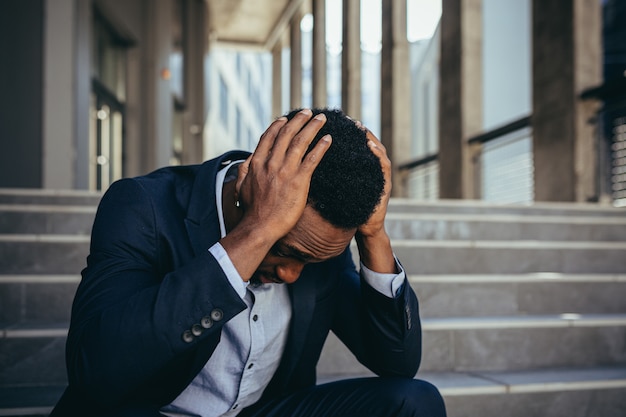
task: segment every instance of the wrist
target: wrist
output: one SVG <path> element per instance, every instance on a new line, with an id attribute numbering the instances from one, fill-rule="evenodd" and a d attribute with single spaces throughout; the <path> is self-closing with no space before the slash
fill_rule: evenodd
<path id="1" fill-rule="evenodd" d="M 380 232 L 373 235 L 365 235 L 358 233 L 355 236 L 361 262 L 369 269 L 378 273 L 397 273 L 398 271 L 389 236 L 383 228 Z"/>
<path id="2" fill-rule="evenodd" d="M 274 235 L 264 228 L 246 222 L 242 222 L 219 241 L 230 258 L 237 271 L 244 281 L 248 281 L 252 276 L 267 254 L 278 239 Z"/>

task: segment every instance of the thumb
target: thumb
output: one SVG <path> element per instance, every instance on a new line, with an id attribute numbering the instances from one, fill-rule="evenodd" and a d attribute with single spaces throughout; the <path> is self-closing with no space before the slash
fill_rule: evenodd
<path id="1" fill-rule="evenodd" d="M 240 194 L 241 186 L 249 171 L 249 167 L 252 156 L 251 154 L 244 162 L 239 165 L 238 170 L 238 174 L 236 184 L 236 192 L 238 196 Z"/>

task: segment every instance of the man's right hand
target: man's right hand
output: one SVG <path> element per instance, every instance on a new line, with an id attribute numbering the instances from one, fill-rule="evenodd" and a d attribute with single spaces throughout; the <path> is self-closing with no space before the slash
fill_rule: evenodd
<path id="1" fill-rule="evenodd" d="M 255 151 L 239 168 L 239 174 L 236 187 L 237 196 L 244 212 L 240 222 L 220 241 L 243 279 L 247 282 L 276 241 L 287 234 L 295 225 L 300 218 L 306 206 L 312 174 L 331 144 L 330 136 L 323 137 L 305 157 L 307 149 L 327 119 L 322 113 L 311 119 L 312 113 L 308 108 L 298 113 L 289 121 L 283 117 L 272 123 L 262 136 Z"/>

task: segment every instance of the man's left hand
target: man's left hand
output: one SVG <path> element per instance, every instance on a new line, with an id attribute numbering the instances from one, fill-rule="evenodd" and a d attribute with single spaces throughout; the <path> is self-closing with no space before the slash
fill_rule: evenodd
<path id="1" fill-rule="evenodd" d="M 391 177 L 391 162 L 388 157 L 385 148 L 378 138 L 370 131 L 357 122 L 358 126 L 366 130 L 369 149 L 379 158 L 385 181 L 383 192 L 379 203 L 366 223 L 360 226 L 357 230 L 355 237 L 359 250 L 360 261 L 368 268 L 373 271 L 380 273 L 398 273 L 397 268 L 390 241 L 385 229 L 385 218 L 391 193 L 392 184 Z"/>

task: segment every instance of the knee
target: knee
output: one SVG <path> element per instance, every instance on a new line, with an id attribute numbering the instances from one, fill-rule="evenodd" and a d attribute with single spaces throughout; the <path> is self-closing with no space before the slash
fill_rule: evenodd
<path id="1" fill-rule="evenodd" d="M 402 401 L 403 415 L 410 416 L 446 417 L 446 414 L 444 401 L 438 389 L 432 384 L 426 381 L 414 379 L 408 380 L 399 380 L 396 389 L 397 394 L 402 396 Z"/>

